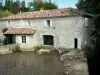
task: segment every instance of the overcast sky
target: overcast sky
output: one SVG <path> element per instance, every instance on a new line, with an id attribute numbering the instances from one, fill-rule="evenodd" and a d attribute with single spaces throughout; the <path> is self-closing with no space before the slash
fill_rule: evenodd
<path id="1" fill-rule="evenodd" d="M 62 8 L 71 7 L 75 8 L 75 4 L 76 4 L 78 0 L 50 0 L 53 2 L 57 4 L 59 8 Z M 26 2 L 27 3 L 32 1 L 34 0 L 25 0 Z"/>

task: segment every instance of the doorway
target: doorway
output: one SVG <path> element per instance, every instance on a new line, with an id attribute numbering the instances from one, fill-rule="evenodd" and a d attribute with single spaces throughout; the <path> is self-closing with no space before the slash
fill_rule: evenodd
<path id="1" fill-rule="evenodd" d="M 74 38 L 74 48 L 77 49 L 78 47 L 78 39 L 76 38 Z"/>
<path id="2" fill-rule="evenodd" d="M 53 47 L 54 43 L 54 37 L 51 35 L 43 35 L 43 39 L 44 45 L 52 45 Z"/>

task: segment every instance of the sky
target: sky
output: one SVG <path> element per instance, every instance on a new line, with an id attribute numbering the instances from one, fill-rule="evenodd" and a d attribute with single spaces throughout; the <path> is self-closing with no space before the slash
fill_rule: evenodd
<path id="1" fill-rule="evenodd" d="M 50 0 L 53 2 L 57 4 L 59 8 L 63 8 L 70 7 L 76 8 L 75 4 L 76 4 L 78 0 Z M 31 0 L 25 0 L 28 2 L 33 1 Z"/>
<path id="2" fill-rule="evenodd" d="M 75 4 L 76 4 L 78 0 L 50 0 L 53 2 L 57 4 L 59 8 L 65 8 L 69 7 L 76 8 Z M 27 3 L 32 1 L 34 0 L 25 0 L 26 2 Z"/>

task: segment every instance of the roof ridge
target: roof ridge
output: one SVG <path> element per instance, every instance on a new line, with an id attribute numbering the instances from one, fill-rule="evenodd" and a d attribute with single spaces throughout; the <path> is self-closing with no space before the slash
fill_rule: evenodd
<path id="1" fill-rule="evenodd" d="M 74 8 L 63 8 L 59 9 L 55 9 L 49 10 L 37 11 L 25 12 L 17 14 L 3 18 L 0 18 L 0 20 L 5 20 L 18 19 L 31 19 L 44 18 L 57 17 L 71 16 L 78 16 L 76 15 L 85 16 L 83 15 L 88 16 L 92 16 L 90 14 L 80 11 Z"/>

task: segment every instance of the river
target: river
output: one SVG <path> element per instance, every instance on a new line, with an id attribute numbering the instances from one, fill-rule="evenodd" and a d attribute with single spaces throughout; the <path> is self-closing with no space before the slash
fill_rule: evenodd
<path id="1" fill-rule="evenodd" d="M 21 53 L 16 53 L 4 55 L 5 56 L 0 56 L 0 75 L 65 75 L 64 73 L 64 69 L 63 64 L 60 60 L 60 56 L 56 53 L 58 52 L 53 52 L 50 54 L 44 55 L 40 55 L 36 53 L 32 52 L 19 52 Z"/>

